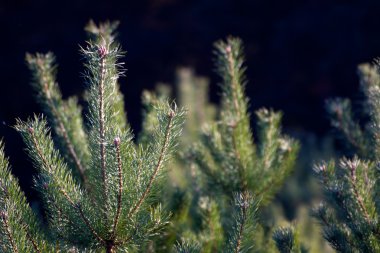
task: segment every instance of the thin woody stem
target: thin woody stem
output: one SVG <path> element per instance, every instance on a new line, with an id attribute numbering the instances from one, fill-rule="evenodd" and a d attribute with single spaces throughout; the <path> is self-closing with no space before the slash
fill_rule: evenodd
<path id="1" fill-rule="evenodd" d="M 232 133 L 233 150 L 234 150 L 235 157 L 237 160 L 239 164 L 239 166 L 238 171 L 240 180 L 243 185 L 242 184 L 242 189 L 245 190 L 246 190 L 247 186 L 247 183 L 245 179 L 244 178 L 244 173 L 245 169 L 243 165 L 241 160 L 241 156 L 239 151 L 237 147 L 236 139 L 234 131 L 235 127 L 234 126 Z"/>
<path id="2" fill-rule="evenodd" d="M 0 214 L 0 218 L 2 219 L 4 226 L 5 233 L 8 238 L 8 239 L 10 242 L 13 252 L 17 253 L 19 252 L 17 248 L 13 237 L 9 228 L 9 226 L 7 218 L 7 214 L 5 212 L 1 212 Z"/>
<path id="3" fill-rule="evenodd" d="M 103 238 L 99 236 L 95 229 L 93 228 L 88 219 L 85 215 L 80 205 L 81 204 L 75 204 L 67 194 L 64 190 L 60 189 L 60 191 L 73 208 L 77 210 L 81 218 L 89 229 L 93 235 L 96 239 L 104 244 L 106 242 Z"/>
<path id="4" fill-rule="evenodd" d="M 73 226 L 75 226 L 77 225 L 73 223 L 72 220 L 70 220 L 69 216 L 66 215 L 64 211 L 60 208 L 54 199 L 49 197 L 49 200 L 52 205 L 58 210 L 60 216 L 61 214 L 67 221 L 69 223 Z M 88 232 L 86 231 L 81 227 L 77 227 L 83 232 Z"/>
<path id="5" fill-rule="evenodd" d="M 116 138 L 115 138 L 114 142 L 116 150 L 116 154 L 118 167 L 118 172 L 119 186 L 117 200 L 117 209 L 113 225 L 113 231 L 112 233 L 114 237 L 115 235 L 116 229 L 118 221 L 120 216 L 121 210 L 123 185 L 122 170 L 122 164 L 120 150 L 120 138 L 118 137 Z"/>
<path id="6" fill-rule="evenodd" d="M 356 171 L 356 167 L 353 165 L 351 165 L 350 168 L 350 180 L 352 185 L 355 198 L 357 201 L 364 214 L 365 218 L 368 223 L 370 223 L 370 220 L 368 212 L 365 206 L 357 188 L 356 181 L 356 174 L 355 176 Z"/>
<path id="7" fill-rule="evenodd" d="M 28 227 L 28 226 L 24 224 L 23 226 L 22 226 L 25 231 L 27 239 L 32 243 L 33 247 L 36 251 L 36 252 L 40 253 L 41 252 L 38 247 L 37 244 L 32 237 L 29 232 Z M 3 192 L 5 196 L 7 199 L 11 200 L 10 197 L 7 187 L 4 184 L 3 186 Z M 24 223 L 23 220 L 22 223 Z M 5 216 L 4 217 L 5 219 Z"/>
<path id="8" fill-rule="evenodd" d="M 99 112 L 98 110 L 99 118 L 99 129 L 100 151 L 101 165 L 101 169 L 103 185 L 103 193 L 105 202 L 106 210 L 108 206 L 107 182 L 106 165 L 105 142 L 104 109 L 104 86 L 105 70 L 106 72 L 105 65 L 105 58 L 107 54 L 107 50 L 103 45 L 99 50 L 99 54 L 101 58 L 100 61 L 100 70 L 99 68 L 100 76 L 98 90 L 99 100 L 98 98 L 99 106 Z"/>
<path id="9" fill-rule="evenodd" d="M 175 115 L 174 111 L 171 110 L 168 116 L 169 116 L 169 121 L 166 130 L 165 134 L 165 138 L 160 154 L 158 161 L 156 165 L 153 173 L 144 192 L 137 203 L 130 211 L 128 214 L 128 218 L 130 218 L 140 207 L 142 203 L 147 196 L 151 189 L 153 183 L 157 175 L 159 170 L 161 169 L 165 156 L 169 144 L 170 134 L 170 130 L 171 132 L 173 118 Z"/>
<path id="10" fill-rule="evenodd" d="M 235 60 L 233 56 L 232 47 L 228 44 L 225 49 L 226 53 L 227 53 L 228 69 L 229 74 L 231 79 L 231 86 L 232 98 L 235 111 L 237 115 L 238 121 L 233 123 L 232 130 L 232 134 L 233 148 L 235 156 L 239 164 L 239 175 L 240 179 L 243 184 L 243 189 L 245 190 L 247 186 L 245 185 L 247 184 L 245 180 L 244 179 L 244 171 L 245 169 L 243 165 L 241 160 L 241 156 L 237 146 L 237 143 L 234 131 L 238 125 L 236 124 L 240 124 L 241 116 L 240 111 L 237 91 L 238 87 L 239 84 L 234 70 Z"/>
<path id="11" fill-rule="evenodd" d="M 95 230 L 91 225 L 88 220 L 85 216 L 82 210 L 78 205 L 74 203 L 64 190 L 60 188 L 59 190 L 67 200 L 73 208 L 79 211 L 80 216 L 86 225 L 90 230 L 92 233 L 99 241 L 104 242 L 104 240 L 97 234 Z M 33 128 L 29 128 L 29 133 L 31 134 L 32 140 L 39 157 L 47 168 L 50 174 L 51 172 L 52 174 L 52 167 L 48 162 L 46 158 L 43 154 L 36 138 Z"/>
<path id="12" fill-rule="evenodd" d="M 240 252 L 243 235 L 246 223 L 248 210 L 248 203 L 247 205 L 248 199 L 248 193 L 249 192 L 245 191 L 243 193 L 243 202 L 241 207 L 242 209 L 242 221 L 239 227 L 238 239 L 236 245 L 234 252 L 234 253 L 238 253 Z"/>
<path id="13" fill-rule="evenodd" d="M 45 92 L 48 103 L 52 111 L 55 120 L 57 121 L 59 130 L 62 134 L 63 139 L 66 146 L 76 166 L 82 180 L 85 185 L 86 183 L 86 178 L 84 174 L 85 169 L 82 165 L 80 160 L 68 135 L 66 128 L 58 111 L 54 103 L 51 98 L 50 92 L 48 88 L 47 83 L 44 83 L 44 92 Z"/>
<path id="14" fill-rule="evenodd" d="M 234 72 L 234 65 L 235 61 L 233 57 L 231 45 L 227 45 L 226 49 L 228 64 L 228 71 L 230 75 L 231 81 L 231 88 L 234 108 L 235 110 L 239 121 L 241 118 L 239 107 L 239 104 L 237 94 L 238 82 L 236 76 Z"/>
<path id="15" fill-rule="evenodd" d="M 32 243 L 33 247 L 37 253 L 41 253 L 41 252 L 38 247 L 37 244 L 32 237 L 29 232 L 26 226 L 24 226 L 24 228 L 26 232 L 26 236 L 28 240 Z"/>
<path id="16" fill-rule="evenodd" d="M 82 164 L 79 158 L 69 137 L 61 115 L 58 110 L 53 100 L 49 89 L 48 80 L 47 76 L 52 76 L 46 69 L 41 58 L 37 58 L 37 65 L 41 72 L 41 76 L 42 90 L 45 96 L 48 105 L 51 110 L 52 115 L 58 126 L 58 134 L 61 133 L 65 144 L 74 163 L 84 184 L 86 184 L 86 178 L 84 173 L 85 169 Z M 54 80 L 51 81 L 54 82 Z"/>
<path id="17" fill-rule="evenodd" d="M 40 157 L 43 163 L 48 170 L 50 174 L 51 172 L 52 174 L 52 169 L 50 164 L 48 162 L 46 158 L 43 154 L 37 140 L 35 135 L 34 130 L 31 126 L 28 130 L 28 131 L 30 134 L 31 135 L 34 146 L 35 147 L 39 157 Z"/>

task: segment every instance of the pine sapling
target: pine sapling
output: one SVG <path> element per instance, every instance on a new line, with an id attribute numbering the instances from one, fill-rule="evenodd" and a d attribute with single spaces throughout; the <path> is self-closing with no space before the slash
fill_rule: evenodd
<path id="1" fill-rule="evenodd" d="M 122 63 L 118 62 L 122 54 L 119 45 L 115 44 L 113 32 L 115 26 L 110 23 L 98 27 L 92 22 L 87 29 L 95 37 L 80 50 L 85 60 L 84 77 L 88 86 L 87 101 L 89 106 L 85 121 L 81 117 L 81 110 L 75 98 L 63 100 L 55 79 L 56 67 L 52 53 L 45 54 L 27 55 L 27 61 L 33 73 L 33 84 L 47 116 L 34 116 L 26 121 L 18 120 L 15 128 L 21 135 L 26 145 L 26 149 L 38 173 L 33 181 L 40 194 L 47 214 L 49 225 L 48 230 L 43 232 L 11 173 L 2 148 L 0 153 L 1 195 L 1 233 L 5 235 L 1 241 L 1 246 L 4 252 L 79 252 L 88 251 L 123 252 L 136 250 L 146 241 L 159 234 L 162 228 L 168 224 L 169 214 L 163 210 L 154 196 L 157 196 L 157 183 L 163 175 L 167 162 L 174 151 L 183 125 L 185 112 L 174 104 L 158 103 L 155 108 L 157 119 L 151 140 L 144 145 L 136 145 L 133 141 L 133 136 L 125 118 L 121 96 L 117 82 L 123 72 Z M 53 127 L 51 132 L 47 122 Z"/>
<path id="2" fill-rule="evenodd" d="M 248 100 L 244 91 L 246 83 L 243 49 L 241 39 L 230 37 L 225 41 L 219 41 L 215 44 L 216 68 L 218 73 L 222 79 L 221 87 L 222 91 L 221 108 L 218 114 L 218 119 L 208 122 L 203 128 L 200 138 L 193 146 L 188 157 L 191 162 L 190 166 L 194 166 L 202 172 L 197 174 L 197 185 L 200 189 L 198 195 L 194 195 L 194 201 L 198 203 L 207 198 L 209 202 L 216 201 L 215 210 L 202 217 L 206 220 L 218 221 L 222 230 L 209 229 L 215 227 L 215 223 L 201 226 L 201 230 L 194 235 L 185 234 L 184 237 L 195 237 L 201 244 L 201 252 L 256 252 L 259 248 L 255 239 L 258 223 L 256 215 L 258 208 L 267 205 L 281 186 L 293 167 L 298 150 L 298 143 L 280 132 L 281 114 L 267 109 L 261 109 L 256 112 L 257 119 L 258 143 L 254 142 L 250 121 L 250 115 L 248 111 Z"/>
<path id="3" fill-rule="evenodd" d="M 365 100 L 362 106 L 367 123 L 364 125 L 354 117 L 350 100 L 346 99 L 335 99 L 328 102 L 327 107 L 332 119 L 332 125 L 338 129 L 345 138 L 351 149 L 350 158 L 343 158 L 338 161 L 323 162 L 315 166 L 314 170 L 324 191 L 323 201 L 313 210 L 313 215 L 321 225 L 324 237 L 337 252 L 380 252 L 380 237 L 378 220 L 380 207 L 379 194 L 379 143 L 380 81 L 379 67 L 375 65 L 364 64 L 359 66 L 359 72 L 361 87 Z"/>

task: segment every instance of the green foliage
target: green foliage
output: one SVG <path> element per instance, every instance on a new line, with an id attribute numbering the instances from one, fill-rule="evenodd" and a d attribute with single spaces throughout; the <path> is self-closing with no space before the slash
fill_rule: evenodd
<path id="1" fill-rule="evenodd" d="M 351 158 L 344 158 L 337 162 L 322 163 L 315 166 L 314 170 L 324 191 L 324 197 L 322 203 L 313 210 L 313 215 L 319 222 L 323 230 L 323 236 L 337 252 L 380 252 L 380 245 L 379 226 L 378 222 L 379 212 L 378 186 L 379 174 L 378 164 L 379 160 L 379 119 L 380 106 L 379 102 L 380 94 L 380 78 L 378 66 L 364 64 L 359 66 L 359 73 L 361 84 L 361 88 L 365 98 L 362 104 L 364 118 L 368 118 L 363 125 L 359 120 L 355 120 L 351 107 L 351 102 L 347 99 L 337 99 L 328 101 L 328 110 L 332 117 L 332 124 L 342 132 L 355 155 Z"/>
<path id="2" fill-rule="evenodd" d="M 281 253 L 295 253 L 308 252 L 304 249 L 301 249 L 301 248 L 299 244 L 297 231 L 295 231 L 295 229 L 291 227 L 283 227 L 276 229 L 273 234 L 273 238 L 276 243 L 277 248 L 278 248 Z"/>
<path id="3" fill-rule="evenodd" d="M 177 69 L 177 95 L 179 104 L 185 106 L 188 110 L 186 123 L 184 127 L 184 133 L 182 139 L 182 144 L 191 144 L 199 140 L 200 132 L 200 127 L 209 122 L 215 119 L 215 112 L 216 110 L 215 105 L 211 104 L 208 97 L 209 93 L 209 82 L 208 78 L 196 76 L 191 69 L 185 68 Z"/>
<path id="4" fill-rule="evenodd" d="M 230 37 L 225 41 L 220 41 L 215 44 L 216 68 L 222 79 L 221 87 L 222 93 L 221 108 L 216 119 L 212 116 L 205 120 L 196 108 L 202 106 L 206 109 L 210 107 L 202 95 L 194 96 L 196 88 L 194 78 L 186 75 L 179 90 L 181 99 L 186 94 L 190 94 L 184 101 L 192 106 L 193 110 L 189 110 L 189 121 L 194 123 L 185 126 L 186 132 L 195 137 L 186 139 L 193 142 L 189 153 L 183 157 L 187 160 L 187 167 L 191 170 L 194 183 L 186 189 L 198 210 L 188 212 L 192 226 L 187 230 L 181 232 L 183 237 L 197 240 L 201 246 L 201 252 L 260 252 L 259 248 L 266 252 L 265 242 L 259 239 L 260 225 L 256 218 L 257 208 L 266 206 L 277 192 L 294 166 L 295 159 L 298 151 L 298 143 L 281 134 L 281 113 L 266 109 L 256 111 L 258 143 L 254 142 L 250 122 L 250 115 L 248 111 L 248 99 L 244 93 L 246 82 L 242 43 L 240 39 Z M 204 212 L 206 206 L 212 207 L 210 212 Z M 192 88 L 186 86 L 188 82 L 193 84 Z M 199 131 L 199 126 L 203 127 L 203 131 Z M 214 115 L 211 111 L 208 115 Z M 197 223 L 199 219 L 203 221 Z"/>
<path id="5" fill-rule="evenodd" d="M 166 86 L 159 86 L 157 92 L 143 92 L 143 128 L 136 141 L 128 124 L 118 78 L 124 74 L 123 65 L 119 60 L 124 54 L 115 40 L 118 23 L 107 22 L 97 26 L 92 20 L 86 27 L 90 40 L 80 49 L 84 60 L 84 77 L 87 89 L 85 96 L 86 107 L 84 120 L 78 98 L 63 99 L 56 80 L 57 68 L 53 54 L 27 54 L 28 65 L 33 75 L 33 86 L 46 116 L 34 116 L 26 121 L 18 120 L 15 128 L 21 135 L 26 145 L 26 150 L 38 172 L 33 182 L 42 199 L 47 219 L 46 227 L 42 226 L 28 205 L 15 179 L 11 176 L 8 163 L 1 148 L 0 157 L 1 175 L 0 184 L 2 251 L 9 252 L 169 252 L 274 252 L 275 242 L 281 252 L 303 252 L 293 229 L 284 228 L 276 231 L 271 242 L 271 236 L 274 224 L 266 226 L 257 214 L 267 207 L 293 168 L 299 147 L 296 141 L 282 134 L 281 127 L 282 114 L 269 109 L 261 109 L 256 112 L 255 141 L 251 123 L 248 99 L 245 94 L 246 84 L 243 47 L 240 39 L 230 37 L 215 44 L 216 68 L 222 80 L 220 85 L 222 93 L 220 110 L 208 101 L 208 81 L 204 78 L 197 77 L 188 69 L 178 70 L 178 90 L 179 104 L 188 108 L 188 122 L 184 123 L 185 111 L 169 101 L 170 91 Z M 168 177 L 164 176 L 168 166 L 171 170 Z M 172 156 L 174 161 L 169 166 L 168 161 Z"/>
<path id="6" fill-rule="evenodd" d="M 331 122 L 333 126 L 341 131 L 341 133 L 351 147 L 356 150 L 358 154 L 362 157 L 364 157 L 369 154 L 369 147 L 370 138 L 367 137 L 365 132 L 362 129 L 358 122 L 354 121 L 354 117 L 353 117 L 351 101 L 348 99 L 335 98 L 337 99 L 328 100 L 327 104 L 327 108 L 328 112 L 331 116 Z"/>
<path id="7" fill-rule="evenodd" d="M 361 161 L 357 158 L 351 160 L 344 158 L 337 165 L 333 162 L 316 166 L 315 171 L 324 187 L 325 195 L 324 201 L 314 210 L 313 214 L 321 224 L 323 228 L 324 237 L 329 241 L 333 248 L 340 252 L 377 252 L 380 250 L 377 220 L 378 216 L 376 203 L 377 199 L 376 183 L 377 173 L 374 164 Z"/>
<path id="8" fill-rule="evenodd" d="M 241 40 L 229 37 L 226 42 L 221 41 L 216 44 L 216 61 L 218 73 L 222 78 L 222 108 L 219 121 L 207 125 L 202 135 L 201 143 L 195 146 L 192 152 L 196 164 L 208 177 L 210 184 L 210 189 L 220 189 L 230 196 L 236 191 L 250 190 L 254 197 L 261 199 L 260 205 L 265 205 L 278 190 L 293 167 L 298 149 L 298 144 L 294 140 L 282 135 L 280 130 L 281 114 L 265 109 L 257 111 L 258 144 L 254 143 L 253 136 L 250 125 L 250 119 L 248 111 L 248 100 L 245 96 L 244 91 L 245 84 L 243 51 Z"/>
<path id="9" fill-rule="evenodd" d="M 1 212 L 2 224 L 1 231 L 4 235 L 1 245 L 6 252 L 51 252 L 56 251 L 93 252 L 125 252 L 134 251 L 151 238 L 158 235 L 164 226 L 168 224 L 170 214 L 163 210 L 155 197 L 159 189 L 158 184 L 169 159 L 176 149 L 184 120 L 185 111 L 176 107 L 175 103 L 160 102 L 156 104 L 154 110 L 156 118 L 150 140 L 143 144 L 136 145 L 125 118 L 122 98 L 119 92 L 117 80 L 123 72 L 122 65 L 118 60 L 122 55 L 118 45 L 113 42 L 113 32 L 115 25 L 108 23 L 99 26 L 97 31 L 95 24 L 91 23 L 88 28 L 94 37 L 81 51 L 85 61 L 85 70 L 84 75 L 88 88 L 87 96 L 88 108 L 86 123 L 88 127 L 84 128 L 80 110 L 75 99 L 63 100 L 55 79 L 55 68 L 54 57 L 51 53 L 45 54 L 27 55 L 27 61 L 33 73 L 33 85 L 51 123 L 56 141 L 52 136 L 46 120 L 43 116 L 36 116 L 26 121 L 18 120 L 15 128 L 22 136 L 38 174 L 34 181 L 44 203 L 49 224 L 46 234 L 39 227 L 35 218 L 15 180 L 10 174 L 7 162 L 1 149 Z M 60 246 L 52 251 L 51 244 Z"/>
<path id="10" fill-rule="evenodd" d="M 0 140 L 0 236 L 0 240 L 1 252 L 53 252 L 53 247 L 48 242 L 42 231 L 40 224 L 36 216 L 28 204 L 25 197 L 18 184 L 17 179 L 12 176 L 7 158 L 5 157 L 3 144 Z"/>
<path id="11" fill-rule="evenodd" d="M 114 44 L 114 46 L 117 46 L 116 40 L 117 36 L 116 30 L 119 24 L 117 21 L 113 22 L 108 21 L 97 25 L 91 20 L 90 21 L 85 28 L 91 41 L 95 41 L 97 43 Z M 120 86 L 117 82 L 113 92 L 113 107 L 116 112 L 113 116 L 118 125 L 121 129 L 128 130 L 129 126 L 127 119 L 127 115 L 124 108 L 124 97 L 120 90 Z"/>
<path id="12" fill-rule="evenodd" d="M 193 242 L 181 241 L 183 242 L 178 243 L 175 247 L 175 251 L 179 253 L 197 253 L 201 252 L 200 246 L 197 244 Z"/>
<path id="13" fill-rule="evenodd" d="M 228 240 L 227 252 L 235 253 L 238 252 L 250 252 L 254 246 L 253 245 L 251 236 L 255 229 L 254 216 L 257 210 L 256 211 L 257 204 L 253 203 L 253 199 L 248 191 L 243 192 L 235 195 L 234 198 L 234 205 L 235 209 L 234 213 L 232 217 L 234 221 L 233 224 L 232 229 L 229 233 Z"/>
<path id="14" fill-rule="evenodd" d="M 327 110 L 330 115 L 332 125 L 339 130 L 341 134 L 349 145 L 353 153 L 359 155 L 359 158 L 375 160 L 379 153 L 379 130 L 380 117 L 379 119 L 380 107 L 379 101 L 380 95 L 380 75 L 377 65 L 363 64 L 358 66 L 358 72 L 360 79 L 360 87 L 365 99 L 362 102 L 361 106 L 362 110 L 361 117 L 355 117 L 352 109 L 351 100 L 339 98 L 327 101 Z M 366 124 L 360 124 L 360 118 L 369 119 L 371 120 L 365 120 Z"/>
<path id="15" fill-rule="evenodd" d="M 37 98 L 47 116 L 57 138 L 57 145 L 72 169 L 75 176 L 81 179 L 81 181 L 85 181 L 85 169 L 89 162 L 89 151 L 87 137 L 83 127 L 83 121 L 81 115 L 82 111 L 79 105 L 77 97 L 72 97 L 67 100 L 63 100 L 55 77 L 57 68 L 54 55 L 52 53 L 42 54 L 37 53 L 36 55 L 26 54 L 26 60 L 33 76 L 32 85 L 37 94 Z"/>

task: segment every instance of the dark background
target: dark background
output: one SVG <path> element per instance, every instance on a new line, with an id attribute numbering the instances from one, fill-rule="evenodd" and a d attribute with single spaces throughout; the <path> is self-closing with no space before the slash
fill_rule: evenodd
<path id="1" fill-rule="evenodd" d="M 230 34 L 239 36 L 245 41 L 249 81 L 247 93 L 251 100 L 251 109 L 265 106 L 284 111 L 284 127 L 286 131 L 314 133 L 319 139 L 329 133 L 330 128 L 324 108 L 324 99 L 336 96 L 358 97 L 357 64 L 371 60 L 380 54 L 380 1 L 320 0 L 299 1 L 291 0 L 203 0 L 188 1 L 184 0 L 84 1 L 0 0 L 0 123 L 0 136 L 4 137 L 6 144 L 6 152 L 9 156 L 16 175 L 20 177 L 24 190 L 30 183 L 34 170 L 24 154 L 21 139 L 10 126 L 14 124 L 16 117 L 25 118 L 40 110 L 34 99 L 32 90 L 29 85 L 30 77 L 24 61 L 25 52 L 43 52 L 52 51 L 56 54 L 59 65 L 58 80 L 65 97 L 83 92 L 84 86 L 81 76 L 82 67 L 78 47 L 86 38 L 83 28 L 90 18 L 97 21 L 108 20 L 120 20 L 119 38 L 124 50 L 128 51 L 126 58 L 127 76 L 120 81 L 125 95 L 128 117 L 135 132 L 139 132 L 141 108 L 140 96 L 143 89 L 152 89 L 158 81 L 173 83 L 175 79 L 175 71 L 178 66 L 192 66 L 197 74 L 211 77 L 211 100 L 218 102 L 217 76 L 213 72 L 211 43 Z"/>

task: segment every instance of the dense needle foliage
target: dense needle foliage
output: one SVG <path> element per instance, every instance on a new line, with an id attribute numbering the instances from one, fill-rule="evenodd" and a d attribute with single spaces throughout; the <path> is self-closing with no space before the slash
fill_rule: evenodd
<path id="1" fill-rule="evenodd" d="M 324 190 L 324 200 L 312 212 L 322 226 L 324 237 L 337 252 L 380 252 L 380 233 L 378 220 L 380 207 L 378 181 L 379 183 L 379 152 L 380 100 L 380 77 L 378 65 L 363 64 L 358 67 L 361 88 L 364 98 L 361 109 L 354 112 L 363 111 L 361 118 L 354 114 L 350 99 L 334 99 L 327 102 L 327 109 L 331 116 L 332 125 L 341 132 L 341 136 L 346 140 L 349 156 L 341 159 L 337 162 L 333 161 L 316 165 L 314 170 Z"/>
<path id="2" fill-rule="evenodd" d="M 245 94 L 246 81 L 243 43 L 239 38 L 231 37 L 214 43 L 215 68 L 220 78 L 221 100 L 219 106 L 211 104 L 208 99 L 208 79 L 197 77 L 188 69 L 179 69 L 177 93 L 180 106 L 169 102 L 171 94 L 169 87 L 161 84 L 155 92 L 145 90 L 142 96 L 143 110 L 142 130 L 135 139 L 128 123 L 118 79 L 125 74 L 121 58 L 125 55 L 116 40 L 115 30 L 119 24 L 107 22 L 97 25 L 91 21 L 85 28 L 90 39 L 80 50 L 84 63 L 83 75 L 87 90 L 83 99 L 75 97 L 63 99 L 56 78 L 57 67 L 53 53 L 26 54 L 26 60 L 32 75 L 32 85 L 44 113 L 25 120 L 18 119 L 15 128 L 25 141 L 26 151 L 38 172 L 34 179 L 34 186 L 39 192 L 46 219 L 42 220 L 30 207 L 11 170 L 4 151 L 4 143 L 0 141 L 0 252 L 7 252 L 203 252 L 270 252 L 293 253 L 308 252 L 301 239 L 301 233 L 296 226 L 284 226 L 275 222 L 269 225 L 265 219 L 273 200 L 294 168 L 299 150 L 298 142 L 282 133 L 281 127 L 282 113 L 263 108 L 250 115 L 249 98 Z M 378 187 L 380 146 L 380 76 L 378 66 L 365 64 L 359 67 L 362 91 L 365 97 L 362 117 L 356 117 L 349 99 L 334 99 L 329 101 L 327 107 L 332 119 L 332 125 L 341 131 L 348 143 L 347 156 L 337 161 L 323 162 L 313 167 L 323 190 L 322 202 L 312 210 L 312 215 L 319 223 L 325 240 L 338 252 L 380 252 L 380 240 Z"/>
<path id="3" fill-rule="evenodd" d="M 113 38 L 113 25 L 108 24 L 97 26 L 91 22 L 87 28 L 93 37 L 81 50 L 85 63 L 84 77 L 88 88 L 87 98 L 88 110 L 84 121 L 81 116 L 81 109 L 75 97 L 63 100 L 55 78 L 56 67 L 53 53 L 43 54 L 27 55 L 27 62 L 33 74 L 33 84 L 39 100 L 43 106 L 46 116 L 34 116 L 26 121 L 18 120 L 15 128 L 21 135 L 26 145 L 27 152 L 39 172 L 34 181 L 43 201 L 48 219 L 49 225 L 44 234 L 11 173 L 3 151 L 1 151 L 1 199 L 1 245 L 4 252 L 104 251 L 109 252 L 134 251 L 144 242 L 157 234 L 168 222 L 170 214 L 164 211 L 156 200 L 157 183 L 161 178 L 171 154 L 175 151 L 184 120 L 185 111 L 165 102 L 156 104 L 154 109 L 157 119 L 151 139 L 144 145 L 136 145 L 125 118 L 122 99 L 118 87 L 117 80 L 123 73 L 122 64 L 118 61 L 123 54 Z M 47 121 L 52 125 L 50 131 Z"/>

